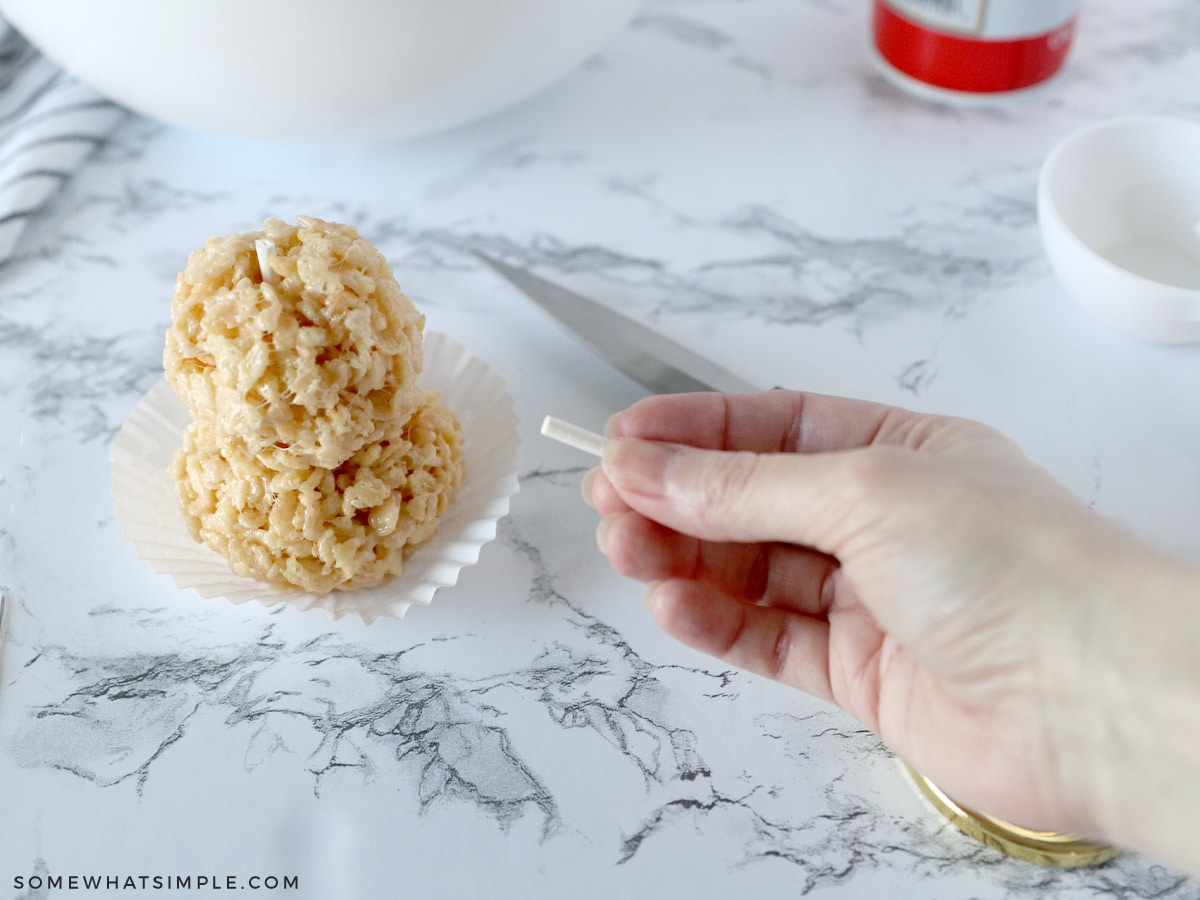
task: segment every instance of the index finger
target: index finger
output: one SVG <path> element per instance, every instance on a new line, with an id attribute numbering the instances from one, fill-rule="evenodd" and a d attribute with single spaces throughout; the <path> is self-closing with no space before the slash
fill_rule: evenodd
<path id="1" fill-rule="evenodd" d="M 709 450 L 742 450 L 761 453 L 776 452 L 830 452 L 880 444 L 905 445 L 911 443 L 914 424 L 930 417 L 879 403 L 805 392 L 775 390 L 749 394 L 696 393 L 652 396 L 638 402 L 613 417 L 609 425 L 610 436 L 672 442 Z"/>

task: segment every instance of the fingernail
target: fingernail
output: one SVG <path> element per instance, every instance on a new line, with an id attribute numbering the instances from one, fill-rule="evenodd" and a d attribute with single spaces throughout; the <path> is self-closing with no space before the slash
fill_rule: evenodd
<path id="1" fill-rule="evenodd" d="M 584 502 L 590 507 L 595 508 L 592 500 L 591 493 L 592 487 L 596 477 L 600 470 L 598 466 L 587 471 L 582 479 L 581 490 Z"/>
<path id="2" fill-rule="evenodd" d="M 649 608 L 652 604 L 654 594 L 657 589 L 662 583 L 661 581 L 651 581 L 646 584 L 643 591 L 643 601 Z"/>
<path id="3" fill-rule="evenodd" d="M 622 414 L 618 412 L 611 415 L 607 419 L 603 428 L 603 433 L 605 437 L 611 438 L 615 436 L 615 430 L 616 424 Z"/>
<path id="4" fill-rule="evenodd" d="M 602 466 L 609 480 L 619 489 L 652 496 L 660 496 L 664 493 L 667 471 L 675 454 L 673 445 L 630 438 L 615 438 L 608 443 L 602 462 Z"/>
<path id="5" fill-rule="evenodd" d="M 601 552 L 607 555 L 606 546 L 606 537 L 610 524 L 622 513 L 614 513 L 602 518 L 599 522 L 596 529 L 596 542 Z"/>

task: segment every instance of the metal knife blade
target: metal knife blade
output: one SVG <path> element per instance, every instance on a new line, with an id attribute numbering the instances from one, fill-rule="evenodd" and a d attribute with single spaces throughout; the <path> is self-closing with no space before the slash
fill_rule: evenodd
<path id="1" fill-rule="evenodd" d="M 675 393 L 701 391 L 740 393 L 756 391 L 757 387 L 696 353 L 641 324 L 591 299 L 559 285 L 480 253 L 475 253 L 477 257 L 518 290 L 533 301 L 595 353 L 638 383 L 654 393 Z"/>

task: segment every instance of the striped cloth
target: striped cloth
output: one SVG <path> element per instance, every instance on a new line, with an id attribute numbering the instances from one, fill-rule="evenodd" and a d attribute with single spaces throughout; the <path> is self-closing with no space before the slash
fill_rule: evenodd
<path id="1" fill-rule="evenodd" d="M 126 114 L 124 109 L 87 88 L 43 56 L 6 23 L 0 20 L 0 266 L 12 257 L 18 241 L 28 223 L 110 133 Z"/>

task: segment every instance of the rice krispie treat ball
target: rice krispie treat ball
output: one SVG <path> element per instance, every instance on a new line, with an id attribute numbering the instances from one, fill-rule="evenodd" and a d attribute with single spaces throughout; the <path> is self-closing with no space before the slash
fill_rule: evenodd
<path id="1" fill-rule="evenodd" d="M 453 414 L 435 401 L 427 403 L 385 439 L 364 445 L 336 468 L 270 467 L 240 441 L 220 435 L 203 419 L 187 427 L 182 448 L 176 453 L 171 469 L 192 536 L 203 541 L 227 559 L 234 573 L 282 587 L 297 587 L 317 594 L 376 585 L 403 571 L 406 553 L 432 538 L 465 473 L 461 429 Z"/>
<path id="2" fill-rule="evenodd" d="M 369 442 L 378 440 L 389 428 L 411 416 L 424 399 L 416 383 L 422 367 L 423 316 L 400 289 L 385 258 L 351 227 L 300 216 L 296 225 L 268 218 L 263 231 L 215 238 L 190 255 L 185 269 L 177 278 L 163 360 L 167 379 L 195 416 L 242 440 L 253 453 L 266 449 L 293 457 L 296 463 L 335 468 Z M 274 243 L 266 274 L 261 269 L 254 242 L 264 238 Z"/>

